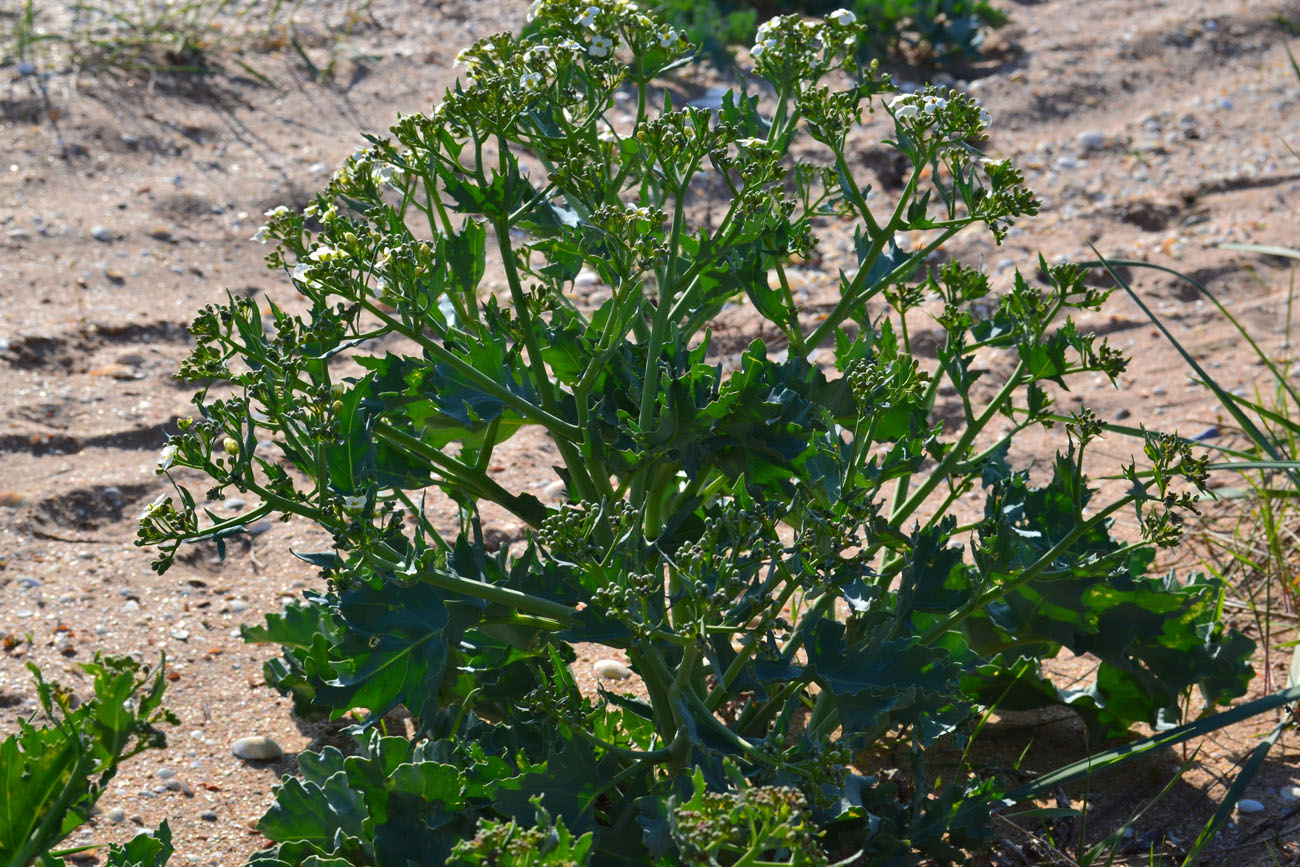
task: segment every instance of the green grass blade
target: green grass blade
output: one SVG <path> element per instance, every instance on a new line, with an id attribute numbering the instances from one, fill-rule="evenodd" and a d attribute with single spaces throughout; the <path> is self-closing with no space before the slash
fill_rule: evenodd
<path id="1" fill-rule="evenodd" d="M 1227 727 L 1300 700 L 1300 685 L 1288 688 L 1219 713 L 1115 748 L 1097 753 L 1048 773 L 1008 793 L 1005 798 L 1012 803 L 1034 798 L 1053 791 L 1055 787 L 1108 768 L 1114 767 L 1152 751 L 1173 746 Z"/>
<path id="2" fill-rule="evenodd" d="M 1219 245 L 1220 249 L 1257 253 L 1261 254 L 1296 259 L 1300 259 L 1300 250 L 1278 246 L 1234 243 L 1224 243 Z"/>
<path id="3" fill-rule="evenodd" d="M 1282 460 L 1272 441 L 1239 406 L 1237 399 L 1220 386 L 1173 335 L 1165 324 L 1145 303 L 1126 281 L 1117 274 L 1113 266 L 1125 266 L 1142 267 L 1165 272 L 1186 280 L 1208 297 L 1241 334 L 1262 360 L 1269 366 L 1278 382 L 1284 384 L 1298 405 L 1300 401 L 1284 376 L 1239 323 L 1208 290 L 1197 281 L 1172 269 L 1149 263 L 1132 260 L 1106 260 L 1093 245 L 1093 250 L 1102 266 L 1165 336 L 1188 364 L 1207 385 L 1250 439 L 1273 460 Z M 1300 488 L 1300 474 L 1289 470 L 1288 475 L 1293 485 Z"/>
<path id="4" fill-rule="evenodd" d="M 1236 804 L 1256 775 L 1260 767 L 1282 732 L 1290 724 L 1290 718 L 1286 717 L 1250 753 L 1216 811 L 1200 832 L 1182 863 L 1182 867 L 1189 867 L 1226 821 L 1235 808 Z"/>

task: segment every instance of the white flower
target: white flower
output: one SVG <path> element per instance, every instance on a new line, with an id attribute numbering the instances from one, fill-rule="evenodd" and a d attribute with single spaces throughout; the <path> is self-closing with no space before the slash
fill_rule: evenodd
<path id="1" fill-rule="evenodd" d="M 263 224 L 249 240 L 264 244 L 268 242 L 267 234 L 271 227 Z"/>
<path id="2" fill-rule="evenodd" d="M 614 44 L 612 39 L 603 35 L 596 35 L 593 39 L 587 50 L 590 55 L 597 58 L 602 58 L 608 56 L 612 49 Z"/>
<path id="3" fill-rule="evenodd" d="M 666 49 L 671 48 L 677 44 L 680 38 L 676 30 L 671 28 L 662 32 L 659 37 L 659 42 L 660 46 Z"/>
<path id="4" fill-rule="evenodd" d="M 454 63 L 454 68 L 461 68 L 467 66 L 470 62 L 470 49 L 466 49 L 459 52 L 456 57 Z"/>
<path id="5" fill-rule="evenodd" d="M 347 253 L 337 248 L 326 245 L 322 245 L 313 249 L 309 254 L 308 258 L 313 261 L 318 262 L 327 262 L 339 259 L 346 258 Z"/>
<path id="6" fill-rule="evenodd" d="M 914 104 L 906 104 L 898 107 L 894 111 L 894 116 L 897 121 L 909 120 L 919 117 L 920 113 L 919 107 Z"/>
<path id="7" fill-rule="evenodd" d="M 365 507 L 366 499 L 365 495 L 359 496 L 355 496 L 343 495 L 342 500 L 344 510 L 350 512 L 359 512 Z"/>
<path id="8" fill-rule="evenodd" d="M 290 209 L 287 206 L 281 205 L 264 212 L 264 217 L 270 219 L 274 219 L 279 217 L 286 216 L 290 213 Z"/>
<path id="9" fill-rule="evenodd" d="M 741 148 L 749 148 L 760 147 L 766 144 L 766 140 L 755 137 L 749 137 L 747 138 L 740 139 L 735 143 Z"/>
<path id="10" fill-rule="evenodd" d="M 757 43 L 751 50 L 751 55 L 756 58 L 761 56 L 767 51 L 776 48 L 778 44 L 776 39 L 771 38 L 766 38 Z"/>
<path id="11" fill-rule="evenodd" d="M 178 449 L 175 444 L 169 444 L 164 447 L 161 452 L 158 464 L 158 471 L 162 472 L 169 469 L 173 466 Z"/>
<path id="12" fill-rule="evenodd" d="M 625 209 L 629 216 L 642 220 L 649 221 L 653 220 L 653 215 L 652 210 L 648 207 L 635 205 L 631 203 L 625 203 Z"/>
<path id="13" fill-rule="evenodd" d="M 392 182 L 395 175 L 395 168 L 391 165 L 382 163 L 372 166 L 370 173 L 370 177 L 377 185 L 381 185 Z"/>
<path id="14" fill-rule="evenodd" d="M 579 43 L 572 39 L 566 38 L 555 45 L 556 48 L 566 50 L 577 54 L 583 50 L 583 46 Z"/>
<path id="15" fill-rule="evenodd" d="M 527 21 L 532 22 L 540 11 L 545 0 L 533 0 L 529 7 L 527 15 Z"/>
<path id="16" fill-rule="evenodd" d="M 594 31 L 597 29 L 595 20 L 600 11 L 599 7 L 593 6 L 589 6 L 583 13 L 574 19 L 573 23 Z"/>
<path id="17" fill-rule="evenodd" d="M 926 96 L 923 101 L 924 103 L 922 110 L 925 115 L 929 116 L 933 115 L 936 111 L 944 109 L 948 104 L 948 100 L 944 98 L 935 96 Z"/>
<path id="18" fill-rule="evenodd" d="M 846 27 L 851 25 L 856 22 L 856 17 L 854 13 L 848 10 L 841 8 L 831 13 L 827 18 L 829 20 L 840 26 Z"/>
<path id="19" fill-rule="evenodd" d="M 142 511 L 137 520 L 142 522 L 153 516 L 164 506 L 168 499 L 167 494 L 163 493 L 158 496 L 153 502 Z"/>
<path id="20" fill-rule="evenodd" d="M 979 121 L 982 127 L 988 127 L 991 123 L 991 116 L 987 110 L 981 108 L 979 112 Z"/>
<path id="21" fill-rule="evenodd" d="M 519 81 L 520 87 L 526 90 L 534 90 L 540 87 L 544 78 L 539 72 L 526 72 L 521 77 Z"/>

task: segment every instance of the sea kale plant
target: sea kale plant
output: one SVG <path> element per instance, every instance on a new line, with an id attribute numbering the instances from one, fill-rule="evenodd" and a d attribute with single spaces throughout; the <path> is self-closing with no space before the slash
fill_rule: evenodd
<path id="1" fill-rule="evenodd" d="M 718 111 L 677 106 L 658 82 L 694 57 L 682 35 L 624 0 L 537 0 L 533 36 L 491 36 L 462 53 L 463 78 L 429 114 L 410 115 L 351 157 L 306 210 L 274 209 L 259 237 L 276 245 L 267 259 L 301 295 L 301 312 L 238 297 L 200 312 L 181 376 L 200 385 L 196 413 L 169 442 L 159 472 L 192 467 L 211 477 L 210 502 L 237 491 L 259 503 L 237 517 L 219 517 L 179 485 L 147 510 L 138 541 L 158 547 L 161 572 L 185 542 L 222 541 L 273 515 L 324 528 L 331 549 L 297 554 L 321 569 L 324 585 L 245 636 L 284 648 L 265 673 L 302 713 L 355 719 L 360 752 L 304 752 L 259 828 L 275 845 L 254 856 L 255 864 L 802 864 L 954 859 L 983 844 L 1002 790 L 997 777 L 926 764 L 938 739 L 968 737 L 983 707 L 1073 706 L 1099 736 L 1173 722 L 1192 687 L 1211 705 L 1243 693 L 1250 643 L 1219 626 L 1217 583 L 1147 575 L 1155 547 L 1174 544 L 1207 470 L 1178 437 L 1150 435 L 1117 497 L 1099 503 L 1083 465 L 1102 424 L 1086 410 L 1054 428 L 1062 448 L 1049 468 L 1016 466 L 1012 439 L 1057 420 L 1051 394 L 1073 378 L 1118 377 L 1126 360 L 1068 318 L 1105 300 L 1076 267 L 1037 264 L 998 287 L 978 269 L 934 256 L 959 231 L 988 231 L 997 242 L 1038 204 L 1013 165 L 980 153 L 990 116 L 968 96 L 929 88 L 899 96 L 884 75 L 853 60 L 860 26 L 850 14 L 769 20 L 752 72 L 767 85 L 759 96 L 727 95 Z M 889 118 L 892 144 L 913 167 L 901 195 L 886 202 L 858 178 L 848 135 L 869 111 Z M 567 496 L 559 507 L 503 485 L 494 470 L 510 438 L 544 442 Z M 856 259 L 830 280 L 831 302 L 817 306 L 792 285 L 792 258 L 812 256 L 825 228 L 853 225 Z M 636 677 L 584 691 L 574 672 L 579 642 L 621 650 Z M 1063 648 L 1100 660 L 1092 684 L 1058 690 L 1040 666 Z M 714 347 L 710 333 L 749 304 L 768 334 L 729 354 Z M 937 361 L 920 362 L 911 349 L 922 316 L 938 322 Z M 1114 539 L 1110 528 L 1120 510 L 1135 511 L 1142 538 Z M 604 300 L 574 292 L 584 270 L 610 289 Z M 503 545 L 489 517 L 507 515 L 523 529 Z M 393 711 L 410 714 L 413 736 L 395 733 Z M 935 412 L 944 385 L 958 399 Z"/>

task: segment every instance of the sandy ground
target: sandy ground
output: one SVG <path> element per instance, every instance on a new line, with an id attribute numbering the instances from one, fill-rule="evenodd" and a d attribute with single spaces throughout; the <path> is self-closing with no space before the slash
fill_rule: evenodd
<path id="1" fill-rule="evenodd" d="M 345 7 L 322 2 L 301 11 L 317 52 L 336 50 L 340 62 L 328 83 L 315 82 L 295 54 L 269 50 L 248 59 L 273 87 L 235 67 L 201 79 L 134 73 L 21 75 L 15 66 L 0 70 L 0 423 L 0 632 L 31 639 L 0 655 L 0 731 L 35 707 L 25 661 L 38 660 L 49 675 L 76 687 L 78 662 L 100 651 L 169 658 L 168 704 L 182 717 L 167 751 L 147 754 L 126 766 L 101 802 L 102 814 L 69 843 L 118 841 L 169 818 L 182 863 L 233 864 L 265 842 L 254 829 L 279 775 L 294 772 L 294 753 L 338 738 L 329 728 L 294 722 L 286 702 L 262 684 L 261 664 L 273 649 L 243 645 L 237 631 L 313 584 L 313 571 L 287 554 L 320 538 L 305 523 L 267 524 L 221 563 L 200 550 L 160 578 L 149 571 L 150 554 L 132 547 L 135 514 L 163 489 L 153 470 L 165 434 L 191 394 L 169 378 L 189 346 L 185 328 L 197 308 L 233 291 L 287 302 L 290 287 L 261 264 L 266 249 L 248 240 L 269 207 L 302 204 L 367 131 L 383 131 L 399 113 L 428 109 L 452 79 L 454 54 L 472 40 L 522 22 L 525 3 L 379 1 L 341 44 L 332 41 Z M 1108 255 L 1167 264 L 1197 276 L 1279 357 L 1287 356 L 1286 311 L 1292 273 L 1282 259 L 1221 250 L 1226 242 L 1295 245 L 1300 225 L 1300 162 L 1286 147 L 1300 145 L 1300 88 L 1286 59 L 1287 23 L 1300 21 L 1300 2 L 1051 0 L 1004 4 L 1014 22 L 991 39 L 985 60 L 954 74 L 994 115 L 990 152 L 1015 159 L 1046 202 L 1042 217 L 1025 222 L 1001 248 L 959 238 L 948 250 L 966 261 L 982 260 L 1003 286 L 1016 266 L 1030 271 L 1039 250 L 1050 260 L 1089 257 L 1089 242 Z M 1194 434 L 1221 423 L 1213 400 L 1135 306 L 1118 295 L 1105 310 L 1080 320 L 1137 359 L 1117 390 L 1099 381 L 1069 395 L 1107 418 Z M 1266 809 L 1236 818 L 1205 863 L 1282 863 L 1295 860 L 1299 805 L 1279 792 L 1300 779 L 1295 738 L 1287 734 L 1248 793 Z M 1238 761 L 1270 719 L 1205 743 L 1191 771 L 1140 824 L 1132 848 L 1185 846 L 1212 812 Z M 1264 372 L 1212 306 L 1170 277 L 1133 271 L 1142 296 L 1227 388 L 1254 389 Z M 987 748 L 1010 764 L 1031 739 L 1022 768 L 1043 771 L 1083 754 L 1082 730 L 1067 717 L 1051 715 L 994 726 Z M 1092 830 L 1114 826 L 1158 791 L 1182 756 L 1170 756 L 1093 787 Z M 499 458 L 501 483 L 545 495 L 554 479 L 545 442 L 520 437 Z M 809 304 L 824 303 L 850 236 L 833 232 L 798 278 Z M 884 192 L 898 182 L 878 122 L 853 134 L 863 169 Z M 252 733 L 272 736 L 287 752 L 281 761 L 250 765 L 231 756 L 230 743 Z M 1041 863 L 1019 833 L 1007 825 L 1000 863 Z M 1283 682 L 1289 657 L 1274 634 L 1268 662 Z M 744 346 L 747 321 L 735 316 L 717 337 Z M 179 793 L 165 787 L 164 767 L 186 784 Z M 917 83 L 926 73 L 901 67 L 897 78 Z M 716 82 L 706 76 L 680 84 L 689 92 Z M 1060 670 L 1085 674 L 1087 661 L 1070 661 Z M 1108 443 L 1115 457 L 1128 454 L 1129 442 Z M 1040 454 L 1045 443 L 1029 441 L 1024 455 Z"/>

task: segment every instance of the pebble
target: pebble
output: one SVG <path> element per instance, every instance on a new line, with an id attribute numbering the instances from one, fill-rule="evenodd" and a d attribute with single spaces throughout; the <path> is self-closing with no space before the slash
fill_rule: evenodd
<path id="1" fill-rule="evenodd" d="M 1293 801 L 1300 800 L 1300 786 L 1292 785 L 1282 787 L 1279 793 L 1284 800 Z"/>
<path id="2" fill-rule="evenodd" d="M 173 779 L 176 775 L 176 771 L 168 767 L 164 767 L 159 769 L 155 772 L 157 777 L 164 780 Z"/>
<path id="3" fill-rule="evenodd" d="M 118 356 L 116 360 L 119 364 L 134 366 L 139 366 L 146 363 L 146 359 L 142 354 L 135 352 L 127 352 Z"/>
<path id="4" fill-rule="evenodd" d="M 101 225 L 97 225 L 92 228 L 90 233 L 93 239 L 101 242 L 108 243 L 114 240 L 113 232 L 108 227 Z"/>
<path id="5" fill-rule="evenodd" d="M 231 750 L 233 755 L 240 759 L 261 761 L 277 759 L 283 755 L 283 750 L 275 741 L 268 737 L 262 736 L 252 736 L 237 740 L 232 746 Z"/>
<path id="6" fill-rule="evenodd" d="M 1242 799 L 1237 802 L 1236 807 L 1239 812 L 1248 814 L 1262 812 L 1266 806 L 1259 801 L 1252 799 Z"/>
<path id="7" fill-rule="evenodd" d="M 11 490 L 0 491 L 0 507 L 7 507 L 11 508 L 16 507 L 22 504 L 26 498 L 24 494 Z"/>
<path id="8" fill-rule="evenodd" d="M 249 535 L 256 536 L 263 534 L 271 530 L 273 525 L 270 521 L 260 521 L 246 528 Z"/>
<path id="9" fill-rule="evenodd" d="M 208 811 L 204 811 L 199 814 L 199 818 L 204 821 L 215 822 L 218 820 L 217 812 L 209 810 Z"/>
<path id="10" fill-rule="evenodd" d="M 1119 408 L 1115 413 L 1115 418 L 1118 420 L 1124 420 L 1131 417 L 1131 411 L 1126 408 Z"/>
<path id="11" fill-rule="evenodd" d="M 170 632 L 172 638 L 179 641 L 188 641 L 190 635 L 189 631 L 182 629 L 175 629 Z"/>
<path id="12" fill-rule="evenodd" d="M 116 807 L 109 810 L 106 815 L 107 815 L 108 820 L 114 824 L 120 824 L 125 821 L 126 817 L 124 809 L 120 807 Z"/>
<path id="13" fill-rule="evenodd" d="M 18 65 L 18 71 L 21 76 L 30 76 L 36 73 L 36 68 L 34 64 L 29 61 L 21 61 Z"/>
<path id="14" fill-rule="evenodd" d="M 39 579 L 29 576 L 25 576 L 18 579 L 18 583 L 20 587 L 31 589 L 42 587 L 42 583 Z"/>
<path id="15" fill-rule="evenodd" d="M 182 781 L 173 778 L 166 781 L 164 785 L 167 790 L 175 792 L 178 792 L 182 790 Z"/>
<path id="16" fill-rule="evenodd" d="M 223 503 L 223 508 L 228 510 L 235 511 L 242 509 L 245 505 L 245 501 L 237 498 L 228 498 Z"/>
<path id="17" fill-rule="evenodd" d="M 230 610 L 235 613 L 241 613 L 249 608 L 249 603 L 243 600 L 237 599 L 229 601 L 228 605 Z"/>
<path id="18" fill-rule="evenodd" d="M 599 679 L 624 680 L 630 677 L 632 673 L 630 668 L 617 660 L 607 659 L 596 660 L 592 665 L 593 670 Z"/>
<path id="19" fill-rule="evenodd" d="M 173 233 L 171 229 L 165 226 L 154 226 L 149 231 L 149 236 L 157 241 L 169 242 L 173 240 Z"/>
<path id="20" fill-rule="evenodd" d="M 583 268 L 576 276 L 574 280 L 575 287 L 589 287 L 598 284 L 600 280 L 599 276 L 594 272 Z"/>
<path id="21" fill-rule="evenodd" d="M 1105 146 L 1106 138 L 1102 132 L 1093 130 L 1089 130 L 1079 134 L 1076 140 L 1080 149 L 1085 153 L 1100 150 Z"/>
<path id="22" fill-rule="evenodd" d="M 128 599 L 124 606 L 124 610 L 128 612 L 133 612 L 139 610 L 140 606 L 136 600 L 132 599 Z"/>

